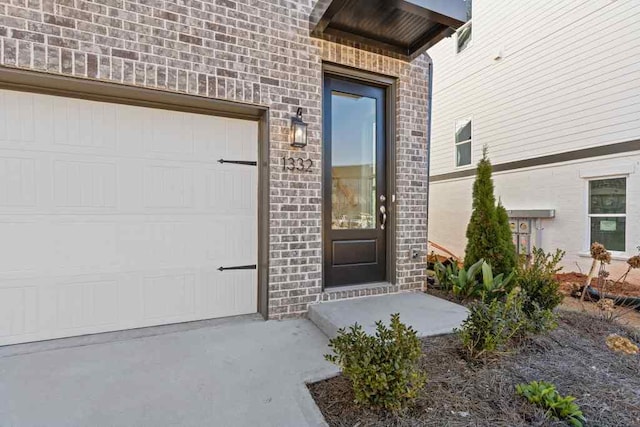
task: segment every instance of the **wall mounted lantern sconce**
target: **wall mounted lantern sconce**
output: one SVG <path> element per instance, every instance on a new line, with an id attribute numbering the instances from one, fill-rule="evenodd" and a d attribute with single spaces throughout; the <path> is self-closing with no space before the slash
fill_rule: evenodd
<path id="1" fill-rule="evenodd" d="M 291 116 L 291 146 L 299 148 L 304 148 L 307 144 L 307 125 L 302 119 L 302 109 L 300 106 L 297 110 L 296 116 Z"/>

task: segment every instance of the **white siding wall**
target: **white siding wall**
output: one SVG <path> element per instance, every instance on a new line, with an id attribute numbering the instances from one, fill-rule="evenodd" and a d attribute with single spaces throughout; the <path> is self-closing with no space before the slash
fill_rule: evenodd
<path id="1" fill-rule="evenodd" d="M 627 178 L 627 215 L 626 242 L 628 252 L 633 252 L 640 243 L 640 154 L 609 156 L 595 160 L 568 162 L 560 165 L 523 169 L 508 172 L 494 173 L 495 194 L 502 199 L 508 209 L 556 209 L 555 218 L 542 221 L 541 247 L 548 251 L 560 248 L 567 252 L 564 262 L 565 271 L 578 271 L 577 264 L 583 272 L 588 271 L 591 259 L 583 255 L 588 253 L 589 239 L 587 208 L 588 180 L 593 178 L 581 178 L 581 175 L 592 174 L 604 178 L 622 172 Z M 458 255 L 464 255 L 466 227 L 471 214 L 472 188 L 474 177 L 430 183 L 430 206 L 429 239 L 448 248 Z M 611 270 L 614 275 L 627 267 L 623 260 L 612 262 Z M 640 282 L 640 271 L 635 270 L 632 277 Z"/>
<path id="2" fill-rule="evenodd" d="M 455 37 L 444 40 L 429 51 L 434 63 L 434 77 L 431 175 L 454 171 L 454 119 L 473 116 L 473 164 L 480 158 L 483 143 L 488 145 L 493 163 L 500 163 L 624 141 L 640 137 L 640 18 L 640 0 L 539 0 L 527 2 L 509 2 L 502 0 L 474 0 L 472 45 L 460 54 L 455 54 Z M 493 59 L 497 51 L 502 51 L 503 58 L 497 61 Z"/>
<path id="3" fill-rule="evenodd" d="M 472 45 L 460 54 L 455 54 L 455 36 L 444 40 L 429 51 L 434 63 L 434 78 L 431 171 L 432 176 L 475 167 L 481 155 L 483 145 L 487 145 L 492 163 L 497 164 L 602 145 L 640 139 L 640 0 L 540 0 L 525 2 L 509 2 L 502 0 L 474 0 Z M 564 265 L 575 271 L 577 262 L 584 270 L 589 260 L 578 255 L 588 249 L 586 183 L 579 175 L 582 169 L 627 170 L 631 164 L 636 172 L 629 174 L 628 201 L 627 251 L 632 253 L 640 241 L 640 153 L 616 156 L 495 174 L 496 192 L 508 209 L 556 209 L 557 217 L 544 223 L 543 247 L 548 250 L 559 247 L 569 252 Z M 465 241 L 464 234 L 471 210 L 471 190 L 473 178 L 431 183 L 429 238 L 463 255 Z M 473 157 L 471 167 L 455 168 L 454 137 L 455 119 L 473 117 Z M 493 59 L 499 51 L 503 59 Z"/>

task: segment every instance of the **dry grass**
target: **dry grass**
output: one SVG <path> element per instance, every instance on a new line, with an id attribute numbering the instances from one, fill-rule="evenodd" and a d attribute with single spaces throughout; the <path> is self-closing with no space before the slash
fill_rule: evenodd
<path id="1" fill-rule="evenodd" d="M 525 343 L 513 353 L 492 361 L 470 362 L 463 357 L 457 336 L 449 335 L 424 339 L 421 366 L 428 374 L 429 382 L 413 406 L 398 414 L 362 408 L 353 404 L 353 395 L 348 380 L 341 376 L 310 385 L 310 390 L 330 426 L 509 426 L 558 426 L 566 424 L 546 420 L 543 412 L 515 394 L 515 384 L 535 380 L 554 382 L 562 395 L 569 394 L 576 397 L 588 420 L 587 425 L 598 426 L 640 426 L 640 357 L 617 354 L 607 348 L 605 340 L 610 333 L 629 337 L 638 344 L 640 335 L 617 324 L 600 320 L 583 313 L 562 311 L 558 329 L 545 336 L 539 336 Z"/>

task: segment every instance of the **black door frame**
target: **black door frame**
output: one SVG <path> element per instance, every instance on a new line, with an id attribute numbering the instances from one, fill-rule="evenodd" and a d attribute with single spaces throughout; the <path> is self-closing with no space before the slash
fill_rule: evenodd
<path id="1" fill-rule="evenodd" d="M 383 283 L 393 285 L 397 284 L 396 271 L 396 195 L 396 112 L 397 78 L 369 72 L 363 70 L 325 62 L 322 68 L 322 75 L 323 87 L 321 91 L 324 97 L 324 79 L 326 75 L 352 80 L 358 83 L 378 86 L 385 90 L 386 104 L 386 173 L 387 200 L 386 205 L 389 217 L 387 221 L 386 234 L 386 277 Z M 325 205 L 331 202 L 323 198 L 322 205 L 323 218 L 322 235 L 322 280 L 322 290 L 326 289 L 324 260 L 325 250 L 324 219 Z M 353 286 L 360 287 L 375 286 L 375 284 L 369 283 L 367 284 L 350 285 L 331 287 L 335 292 Z M 323 186 L 322 193 L 324 195 L 325 172 L 323 166 L 322 177 Z M 324 142 L 322 146 L 323 160 L 324 163 Z"/>

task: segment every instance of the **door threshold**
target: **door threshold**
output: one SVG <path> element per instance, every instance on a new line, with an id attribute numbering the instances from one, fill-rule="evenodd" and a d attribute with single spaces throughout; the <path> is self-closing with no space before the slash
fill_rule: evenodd
<path id="1" fill-rule="evenodd" d="M 335 286 L 329 287 L 324 289 L 324 292 L 329 293 L 345 291 L 364 289 L 368 289 L 381 288 L 393 286 L 390 282 L 369 282 L 371 283 L 357 284 L 351 285 Z"/>
<path id="2" fill-rule="evenodd" d="M 351 285 L 332 287 L 324 289 L 321 297 L 321 301 L 331 301 L 335 300 L 387 294 L 396 293 L 400 291 L 399 287 L 389 282 L 372 282 L 370 283 Z"/>

